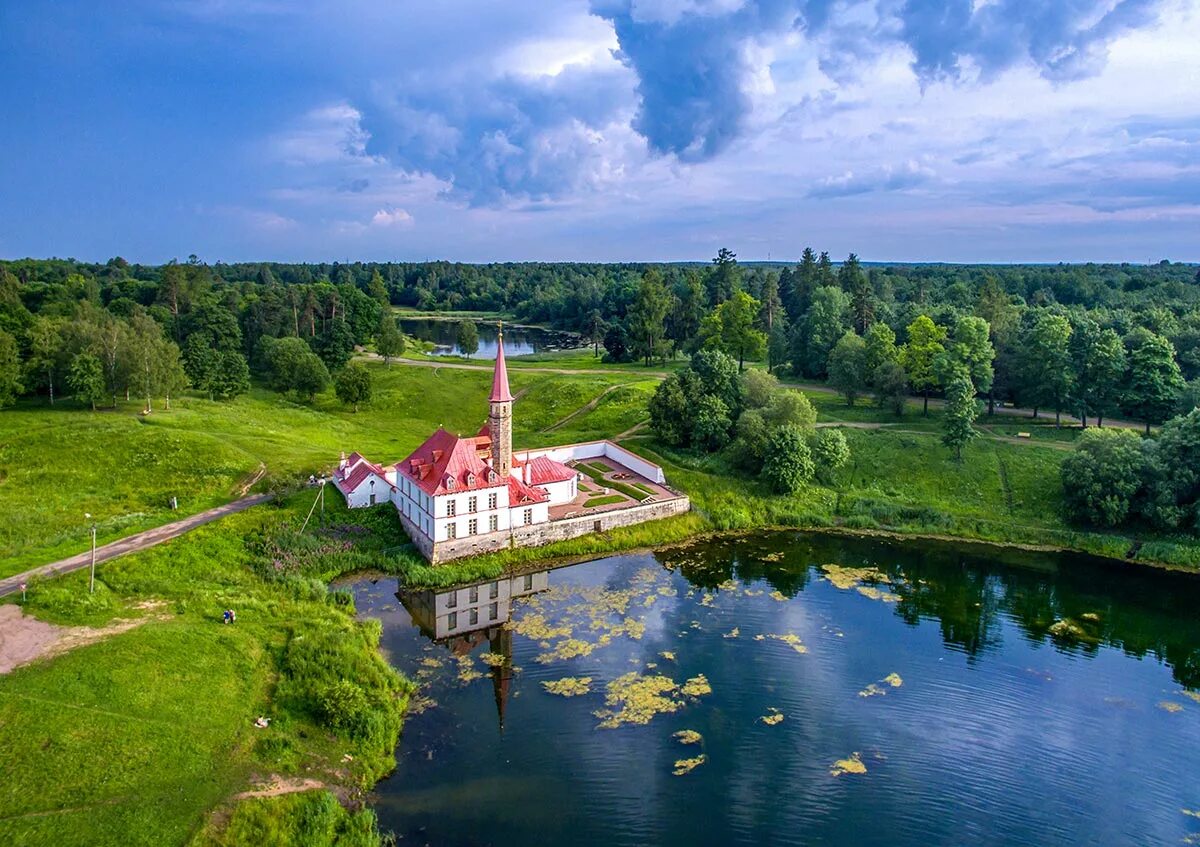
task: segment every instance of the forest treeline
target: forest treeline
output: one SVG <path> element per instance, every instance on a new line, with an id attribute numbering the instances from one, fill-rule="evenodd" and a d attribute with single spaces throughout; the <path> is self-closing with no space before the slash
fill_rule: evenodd
<path id="1" fill-rule="evenodd" d="M 701 367 L 666 382 L 652 411 L 665 441 L 713 451 L 729 445 L 751 469 L 771 473 L 767 459 L 788 450 L 802 472 L 788 481 L 774 468 L 781 490 L 836 460 L 840 446 L 817 441 L 806 415 L 709 386 L 717 359 L 694 358 L 703 351 L 722 354 L 742 372 L 748 362 L 765 361 L 769 371 L 830 382 L 852 403 L 862 394 L 900 412 L 909 393 L 946 396 L 946 443 L 959 453 L 973 435 L 976 397 L 1077 415 L 1088 423 L 1119 415 L 1158 425 L 1188 412 L 1200 403 L 1200 273 L 1194 265 L 864 265 L 852 254 L 841 262 L 807 248 L 795 265 L 740 264 L 726 248 L 705 264 L 457 263 L 208 264 L 194 257 L 160 266 L 136 265 L 117 258 L 102 264 L 53 259 L 0 262 L 0 407 L 23 395 L 42 395 L 49 403 L 64 392 L 92 408 L 131 396 L 165 402 L 187 386 L 219 399 L 247 391 L 254 373 L 275 389 L 310 399 L 334 382 L 343 401 L 355 406 L 370 399 L 370 377 L 350 362 L 355 345 L 372 345 L 387 358 L 404 352 L 392 307 L 497 311 L 581 334 L 610 360 L 654 364 L 686 353 Z M 1071 468 L 1090 466 L 1092 499 L 1112 494 L 1114 476 L 1120 474 L 1128 505 L 1095 504 L 1072 507 L 1079 519 L 1113 524 L 1149 516 L 1160 526 L 1200 525 L 1189 481 L 1165 495 L 1156 481 L 1191 454 L 1182 448 L 1167 461 L 1094 439 Z M 805 452 L 830 458 L 810 464 Z M 720 385 L 743 385 L 725 374 Z"/>
<path id="2" fill-rule="evenodd" d="M 975 386 L 993 402 L 1008 402 L 1096 417 L 1119 414 L 1159 424 L 1193 400 L 1200 371 L 1200 273 L 1193 265 L 902 265 L 865 267 L 852 255 L 840 264 L 807 248 L 795 266 L 742 265 L 725 249 L 708 265 L 533 263 L 474 265 L 453 263 L 207 264 L 192 256 L 186 262 L 146 267 L 116 258 L 102 264 L 52 259 L 0 263 L 0 397 L 71 390 L 70 367 L 80 352 L 99 360 L 103 390 L 79 373 L 74 385 L 92 384 L 94 399 L 128 393 L 167 396 L 186 381 L 215 397 L 239 393 L 249 371 L 268 373 L 272 338 L 301 337 L 328 372 L 340 370 L 355 346 L 382 339 L 389 355 L 401 343 L 383 317 L 388 305 L 437 310 L 490 310 L 581 333 L 619 360 L 654 361 L 715 346 L 740 361 L 766 359 L 772 370 L 782 366 L 797 377 L 838 380 L 852 392 L 941 394 L 949 376 L 933 372 L 938 346 L 991 344 L 992 376 Z M 878 374 L 877 354 L 884 326 L 898 349 L 913 348 L 912 330 L 929 355 L 909 360 L 905 373 Z M 850 348 L 831 362 L 831 355 L 849 331 L 868 342 L 865 365 Z M 312 361 L 295 372 L 307 377 L 302 394 L 323 381 Z"/>

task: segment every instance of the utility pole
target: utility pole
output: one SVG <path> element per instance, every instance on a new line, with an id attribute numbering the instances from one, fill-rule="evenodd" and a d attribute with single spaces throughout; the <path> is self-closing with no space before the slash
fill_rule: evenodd
<path id="1" fill-rule="evenodd" d="M 94 520 L 90 526 L 91 540 L 91 557 L 90 566 L 89 593 L 94 593 L 95 575 L 96 540 L 97 526 Z M 85 513 L 85 518 L 92 520 L 91 513 Z"/>

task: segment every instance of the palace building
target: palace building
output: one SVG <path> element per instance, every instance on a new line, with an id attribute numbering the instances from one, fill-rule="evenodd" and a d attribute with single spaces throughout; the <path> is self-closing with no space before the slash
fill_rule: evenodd
<path id="1" fill-rule="evenodd" d="M 356 452 L 341 459 L 332 479 L 351 509 L 392 502 L 415 546 L 433 563 L 514 546 L 532 546 L 685 512 L 690 507 L 686 497 L 668 488 L 661 468 L 608 440 L 513 452 L 512 441 L 515 399 L 510 391 L 501 331 L 485 423 L 474 436 L 457 435 L 440 428 L 403 460 L 392 465 L 377 465 Z"/>

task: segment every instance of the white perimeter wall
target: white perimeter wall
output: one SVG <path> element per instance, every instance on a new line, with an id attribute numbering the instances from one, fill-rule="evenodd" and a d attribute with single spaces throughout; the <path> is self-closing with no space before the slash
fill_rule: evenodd
<path id="1" fill-rule="evenodd" d="M 597 441 L 549 448 L 521 451 L 514 455 L 524 461 L 541 456 L 546 456 L 562 464 L 572 460 L 583 460 L 607 457 L 653 482 L 661 484 L 665 483 L 665 475 L 660 467 L 610 441 Z"/>

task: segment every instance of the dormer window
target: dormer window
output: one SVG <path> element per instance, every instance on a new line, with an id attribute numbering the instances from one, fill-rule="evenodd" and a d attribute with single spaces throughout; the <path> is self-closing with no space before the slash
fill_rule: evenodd
<path id="1" fill-rule="evenodd" d="M 475 474 L 469 471 L 466 475 L 466 485 L 470 486 L 474 485 L 476 480 Z"/>
<path id="2" fill-rule="evenodd" d="M 455 489 L 455 480 L 451 475 L 447 474 L 445 478 L 445 487 L 448 489 Z"/>
<path id="3" fill-rule="evenodd" d="M 487 472 L 487 478 L 488 482 L 495 482 L 497 478 L 497 474 L 493 469 L 489 468 Z"/>

